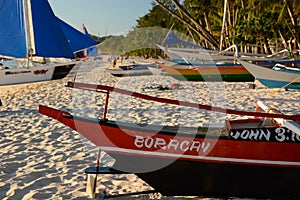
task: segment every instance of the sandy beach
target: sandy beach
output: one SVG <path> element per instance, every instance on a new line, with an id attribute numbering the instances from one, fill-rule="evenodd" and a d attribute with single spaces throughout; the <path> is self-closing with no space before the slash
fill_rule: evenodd
<path id="1" fill-rule="evenodd" d="M 73 75 L 60 80 L 0 87 L 0 97 L 3 104 L 0 109 L 0 199 L 88 199 L 86 192 L 86 175 L 84 171 L 87 167 L 95 165 L 97 149 L 76 132 L 58 122 L 38 113 L 38 108 L 40 104 L 70 111 L 79 115 L 93 117 L 101 117 L 104 101 L 104 95 L 87 91 L 78 90 L 64 87 L 67 81 L 74 80 Z M 75 80 L 79 82 L 108 85 L 154 96 L 181 100 L 239 110 L 254 111 L 257 97 L 270 97 L 270 94 L 277 90 L 259 86 L 252 90 L 247 83 L 211 83 L 178 81 L 169 76 L 161 75 L 154 75 L 131 77 L 115 77 L 104 71 L 107 64 L 94 62 L 92 63 L 84 63 L 77 67 L 78 72 Z M 191 127 L 206 126 L 221 123 L 226 119 L 240 118 L 240 116 L 224 115 L 216 119 L 215 115 L 207 111 L 202 111 L 192 108 L 178 108 L 177 106 L 163 105 L 113 94 L 109 103 L 109 109 L 107 117 L 111 119 L 138 123 L 193 126 Z M 151 189 L 148 185 L 134 175 L 107 175 L 98 177 L 97 194 L 104 190 L 111 194 L 141 191 Z M 295 102 L 286 104 L 273 103 L 274 107 L 285 113 L 299 113 L 300 104 Z M 292 90 L 286 91 L 282 90 L 275 93 L 272 97 L 299 100 L 300 91 Z M 179 89 L 159 91 L 141 91 L 142 88 L 158 84 L 167 87 L 173 84 L 181 85 Z M 158 194 L 132 198 L 151 199 L 155 198 L 172 199 L 192 199 L 188 197 L 184 198 L 166 198 Z M 103 152 L 101 159 L 101 165 L 108 166 L 112 164 L 113 160 Z"/>

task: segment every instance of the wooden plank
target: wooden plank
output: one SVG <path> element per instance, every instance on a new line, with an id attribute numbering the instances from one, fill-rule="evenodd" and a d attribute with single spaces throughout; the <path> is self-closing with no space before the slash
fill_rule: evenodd
<path id="1" fill-rule="evenodd" d="M 95 186 L 96 180 L 95 182 L 96 176 L 96 174 L 88 174 L 87 177 L 86 193 L 90 198 L 95 198 Z"/>
<path id="2" fill-rule="evenodd" d="M 300 126 L 298 122 L 297 124 L 297 122 L 293 120 L 289 120 L 280 118 L 273 118 L 276 122 L 289 129 L 298 135 L 300 135 Z M 257 103 L 262 109 L 266 111 L 267 110 L 271 108 L 271 107 L 264 102 L 260 100 L 258 101 L 257 102 Z"/>

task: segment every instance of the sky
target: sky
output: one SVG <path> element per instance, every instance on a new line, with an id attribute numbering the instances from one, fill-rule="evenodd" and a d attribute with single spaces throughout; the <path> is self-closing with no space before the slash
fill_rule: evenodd
<path id="1" fill-rule="evenodd" d="M 135 27 L 137 19 L 147 14 L 152 7 L 151 3 L 154 0 L 48 0 L 50 4 L 55 15 L 75 28 L 81 31 L 83 22 L 84 23 L 89 33 L 96 36 L 117 35 L 123 34 Z"/>

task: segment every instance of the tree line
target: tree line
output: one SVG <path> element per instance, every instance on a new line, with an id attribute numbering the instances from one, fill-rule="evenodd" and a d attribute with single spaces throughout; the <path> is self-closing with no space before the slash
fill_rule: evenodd
<path id="1" fill-rule="evenodd" d="M 237 45 L 242 52 L 269 54 L 277 52 L 283 49 L 288 49 L 296 55 L 299 55 L 300 43 L 300 1 L 298 0 L 228 0 L 153 0 L 152 7 L 148 13 L 138 19 L 136 27 L 125 36 L 110 36 L 103 38 L 94 38 L 102 43 L 100 49 L 118 54 L 124 54 L 129 52 L 133 55 L 139 56 L 144 55 L 155 57 L 159 54 L 155 48 L 156 44 L 163 40 L 169 29 L 176 31 L 188 37 L 193 43 L 198 44 L 206 48 L 221 50 L 225 49 L 232 45 Z"/>
<path id="2" fill-rule="evenodd" d="M 181 1 L 177 0 L 153 0 L 152 7 L 147 14 L 137 20 L 137 24 L 136 28 L 149 27 L 156 27 L 171 28 L 187 35 L 192 38 L 195 42 L 207 48 L 220 49 L 224 49 L 234 44 L 238 45 L 241 49 L 239 50 L 258 53 L 271 53 L 285 48 L 296 53 L 300 49 L 299 32 L 300 28 L 299 24 L 300 10 L 300 1 L 298 0 L 239 0 L 185 0 Z"/>

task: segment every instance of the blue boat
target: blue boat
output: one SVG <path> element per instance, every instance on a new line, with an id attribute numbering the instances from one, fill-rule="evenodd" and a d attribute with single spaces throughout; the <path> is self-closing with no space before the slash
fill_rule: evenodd
<path id="1" fill-rule="evenodd" d="M 287 67 L 280 65 L 276 65 L 271 69 L 258 65 L 245 61 L 239 60 L 238 58 L 238 60 L 255 78 L 266 87 L 275 88 L 297 89 L 299 90 L 300 88 L 300 69 L 298 68 L 293 68 Z"/>

